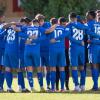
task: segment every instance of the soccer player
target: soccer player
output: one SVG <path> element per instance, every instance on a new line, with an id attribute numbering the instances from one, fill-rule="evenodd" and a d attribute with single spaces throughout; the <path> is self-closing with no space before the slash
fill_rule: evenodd
<path id="1" fill-rule="evenodd" d="M 65 50 L 65 48 L 64 39 L 58 40 L 56 42 L 55 38 L 59 37 L 60 35 L 65 34 L 65 28 L 64 30 L 63 19 L 65 18 L 60 18 L 59 21 L 59 25 L 55 28 L 54 32 L 53 32 L 47 35 L 49 35 L 50 42 L 49 46 L 50 52 L 49 50 L 50 56 L 50 61 L 49 59 L 50 63 L 50 73 L 51 77 L 50 75 L 51 79 L 51 91 L 49 92 L 55 92 L 55 88 L 56 76 L 56 66 L 59 67 L 60 75 L 61 88 L 61 92 L 65 92 L 64 88 L 65 76 L 65 67 L 63 66 L 66 66 Z M 53 20 L 53 18 L 51 22 L 52 24 Z"/>
<path id="2" fill-rule="evenodd" d="M 31 92 L 29 90 L 25 88 L 25 84 L 23 72 L 25 72 L 24 58 L 24 52 L 25 42 L 25 38 L 21 38 L 20 36 L 19 41 L 19 63 L 18 76 L 18 81 L 19 91 L 22 92 Z M 16 25 L 20 28 L 21 28 L 25 26 L 26 26 L 27 19 L 26 18 L 26 17 L 22 18 L 20 20 L 20 25 Z"/>
<path id="3" fill-rule="evenodd" d="M 92 69 L 91 67 L 92 73 L 92 79 L 94 83 L 92 89 L 93 91 L 97 91 L 98 89 L 98 79 L 99 71 L 98 73 L 99 69 L 98 71 L 98 65 L 100 62 L 99 58 L 100 54 L 100 46 L 97 44 L 99 40 L 99 38 L 96 38 L 95 36 L 95 38 L 91 36 L 89 38 L 90 43 L 88 48 L 89 50 L 89 62 L 91 63 Z M 100 23 L 98 22 L 96 22 L 95 18 L 96 20 L 96 15 L 95 11 L 88 11 L 86 15 L 87 17 L 87 19 L 88 23 L 87 21 L 88 26 L 92 32 L 96 33 L 96 34 L 100 35 Z M 98 21 L 98 18 L 97 19 Z"/>
<path id="4" fill-rule="evenodd" d="M 81 90 L 84 91 L 85 89 L 85 73 L 84 66 L 85 58 L 84 41 L 83 42 L 84 36 L 84 30 L 78 29 L 75 27 L 71 25 L 69 25 L 71 31 L 71 35 L 76 41 L 80 41 L 80 45 L 77 43 L 70 41 L 70 47 L 69 51 L 70 57 L 70 61 L 72 68 L 72 75 L 73 81 L 75 85 L 75 86 L 74 90 L 80 92 Z M 69 14 L 69 19 L 70 23 L 78 23 L 77 21 L 77 17 L 76 13 L 73 13 L 73 12 Z M 80 83 L 79 85 L 78 76 L 78 66 L 80 70 Z"/>
<path id="5" fill-rule="evenodd" d="M 69 30 L 70 32 L 69 36 L 68 37 L 70 40 L 70 52 L 69 50 L 70 56 L 70 60 L 72 68 L 72 75 L 75 86 L 75 89 L 73 90 L 80 92 L 80 91 L 84 91 L 85 89 L 85 72 L 84 67 L 85 57 L 84 42 L 84 35 L 85 31 L 87 31 L 86 34 L 87 32 L 89 36 L 90 35 L 94 37 L 98 37 L 98 35 L 97 35 L 92 32 L 90 34 L 90 31 L 87 26 L 85 26 L 82 24 L 78 22 L 77 21 L 77 17 L 76 13 L 73 13 L 69 14 L 69 17 L 70 23 L 65 30 Z M 80 69 L 80 76 L 81 74 L 80 79 L 80 83 L 79 85 L 78 76 L 78 67 L 77 69 L 78 65 Z M 67 35 L 66 33 L 65 35 Z M 61 36 L 60 37 L 61 39 Z"/>
<path id="6" fill-rule="evenodd" d="M 66 61 L 67 65 L 65 67 L 65 84 L 66 90 L 69 90 L 69 52 L 68 54 L 69 48 L 69 41 L 66 37 L 65 40 L 65 49 Z M 56 67 L 56 90 L 59 90 L 59 82 L 60 74 L 59 69 L 60 68 Z M 66 19 L 61 17 L 62 21 L 61 21 L 64 27 L 66 27 Z M 60 21 L 60 18 L 59 19 Z M 55 22 L 55 19 L 54 20 Z"/>
<path id="7" fill-rule="evenodd" d="M 4 70 L 3 72 L 4 69 L 3 64 L 3 60 L 5 47 L 5 36 L 1 36 L 3 37 L 0 37 L 0 92 L 3 92 L 3 88 L 4 78 Z M 4 31 L 5 33 L 5 29 L 3 29 L 4 24 L 5 24 L 4 20 L 4 16 L 2 16 L 4 15 L 0 16 L 0 33 L 1 35 Z"/>
<path id="8" fill-rule="evenodd" d="M 41 60 L 41 64 L 42 68 L 44 66 L 46 66 L 46 76 L 47 90 L 51 89 L 50 88 L 50 73 L 49 60 L 49 41 L 47 35 L 46 36 L 47 38 L 45 40 L 41 41 L 40 46 L 40 50 Z M 38 20 L 39 24 L 39 26 L 40 26 L 46 29 L 50 28 L 50 26 L 51 26 L 49 22 L 45 22 L 44 19 L 45 21 L 45 16 L 42 15 L 42 14 L 38 14 L 34 17 Z"/>
<path id="9" fill-rule="evenodd" d="M 97 31 L 100 36 L 100 11 L 100 10 L 97 10 L 96 13 L 96 19 L 99 25 L 98 24 L 99 27 L 97 29 L 99 30 Z M 100 64 L 100 59 L 98 64 L 99 74 L 100 72 L 100 66 L 99 68 Z M 100 47 L 98 51 L 99 51 L 98 55 L 99 54 L 98 58 L 100 58 Z M 98 40 L 99 43 L 99 47 L 100 45 L 100 38 L 99 41 Z M 96 40 L 96 42 L 97 42 L 97 41 Z"/>
<path id="10" fill-rule="evenodd" d="M 83 45 L 79 45 L 75 43 L 72 43 L 71 41 L 70 52 L 70 59 L 72 67 L 72 75 L 75 85 L 75 91 L 84 91 L 85 89 L 85 73 L 84 66 L 85 58 L 84 60 L 85 56 L 84 43 L 84 33 L 88 35 L 93 38 L 100 38 L 100 36 L 96 34 L 92 30 L 91 31 L 89 27 L 85 26 L 82 24 L 78 22 L 77 23 L 77 18 L 75 13 L 71 13 L 70 15 L 71 23 L 73 23 L 75 24 L 70 26 L 72 27 L 70 27 L 72 31 L 72 37 L 78 41 L 76 42 L 81 42 L 82 44 Z M 80 73 L 81 77 L 80 79 L 80 83 L 79 85 L 78 78 L 78 71 L 76 66 L 79 66 L 80 68 Z M 74 53 L 75 52 L 77 53 L 74 54 Z M 73 51 L 74 49 L 74 51 L 73 53 Z"/>
<path id="11" fill-rule="evenodd" d="M 7 92 L 14 93 L 15 92 L 12 88 L 12 84 L 13 76 L 12 71 L 13 69 L 16 70 L 18 69 L 19 59 L 19 37 L 29 38 L 28 37 L 28 36 L 18 31 L 20 30 L 16 27 L 15 23 L 11 23 L 6 25 L 2 28 L 6 28 L 6 32 L 2 34 L 0 34 L 0 36 L 1 36 L 5 35 L 6 37 L 6 42 L 5 46 L 4 59 L 5 73 L 5 77 L 7 84 Z"/>
<path id="12" fill-rule="evenodd" d="M 43 33 L 49 33 L 53 31 L 55 27 L 55 26 L 50 28 L 46 30 L 42 27 L 39 26 L 38 20 L 34 19 L 33 22 L 33 26 L 29 25 L 29 24 L 28 22 L 27 27 L 22 31 L 25 31 L 26 32 L 28 36 L 34 36 L 35 38 L 34 40 L 28 39 L 32 42 L 29 44 L 26 43 L 25 46 L 24 57 L 25 65 L 27 69 L 27 76 L 31 90 L 32 92 L 36 92 L 35 88 L 34 90 L 33 79 L 33 67 L 36 67 L 38 72 L 37 71 L 38 80 L 40 87 L 40 91 L 44 92 L 43 81 L 43 74 L 41 70 L 40 63 L 40 41 L 45 39 L 45 34 Z"/>

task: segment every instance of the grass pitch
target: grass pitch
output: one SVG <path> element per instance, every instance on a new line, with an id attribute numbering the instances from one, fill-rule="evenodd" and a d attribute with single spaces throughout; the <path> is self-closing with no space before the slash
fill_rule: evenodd
<path id="1" fill-rule="evenodd" d="M 81 93 L 76 93 L 72 91 L 74 87 L 73 82 L 71 77 L 70 80 L 70 84 L 69 82 L 70 90 L 70 91 L 66 93 L 11 93 L 13 94 L 7 93 L 0 93 L 0 100 L 100 100 L 100 91 L 96 92 L 89 91 L 89 88 L 90 90 L 93 84 L 92 79 L 91 77 L 87 77 L 86 82 L 86 90 L 88 91 Z M 17 92 L 18 90 L 17 81 L 16 77 L 13 81 L 13 89 Z M 34 85 L 35 89 L 37 89 L 39 92 L 39 87 L 37 79 L 35 77 L 34 81 Z M 29 86 L 27 81 L 25 78 L 26 86 L 29 90 Z M 44 85 L 46 89 L 46 83 L 44 79 Z M 100 77 L 99 79 L 99 88 L 100 86 Z M 6 91 L 6 83 L 4 86 L 4 87 Z"/>

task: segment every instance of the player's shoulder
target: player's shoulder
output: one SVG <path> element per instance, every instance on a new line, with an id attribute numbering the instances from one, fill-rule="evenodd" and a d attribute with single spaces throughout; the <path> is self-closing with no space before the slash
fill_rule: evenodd
<path id="1" fill-rule="evenodd" d="M 61 25 L 57 25 L 56 29 L 59 29 L 64 30 L 64 26 Z"/>
<path id="2" fill-rule="evenodd" d="M 46 28 L 51 27 L 51 26 L 50 22 L 44 22 L 43 27 Z"/>

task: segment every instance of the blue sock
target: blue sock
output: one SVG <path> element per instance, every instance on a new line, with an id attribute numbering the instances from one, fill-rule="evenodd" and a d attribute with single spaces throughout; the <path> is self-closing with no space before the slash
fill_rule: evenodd
<path id="1" fill-rule="evenodd" d="M 42 72 L 38 72 L 37 75 L 38 76 L 38 80 L 40 87 L 43 87 L 43 73 Z"/>
<path id="2" fill-rule="evenodd" d="M 4 79 L 4 71 L 3 73 L 1 69 L 0 72 L 0 88 L 3 89 Z"/>
<path id="3" fill-rule="evenodd" d="M 92 77 L 94 84 L 93 88 L 98 89 L 98 76 L 99 72 L 98 69 L 96 69 L 92 68 Z"/>
<path id="4" fill-rule="evenodd" d="M 3 71 L 1 74 L 2 78 L 1 76 L 1 87 L 3 90 L 4 80 L 5 76 L 4 78 L 5 73 Z"/>
<path id="5" fill-rule="evenodd" d="M 81 70 L 80 73 L 80 86 L 85 85 L 86 74 L 85 70 Z"/>
<path id="6" fill-rule="evenodd" d="M 50 72 L 47 71 L 46 77 L 47 87 L 51 86 L 50 85 Z"/>
<path id="7" fill-rule="evenodd" d="M 12 86 L 12 82 L 13 78 L 12 72 L 7 72 L 6 70 L 5 74 L 6 82 L 9 89 L 13 88 L 10 86 Z"/>
<path id="8" fill-rule="evenodd" d="M 79 85 L 78 78 L 78 70 L 72 70 L 72 75 L 75 86 Z"/>
<path id="9" fill-rule="evenodd" d="M 51 89 L 54 90 L 55 90 L 55 86 L 56 78 L 56 71 L 51 71 L 50 74 L 51 85 Z"/>
<path id="10" fill-rule="evenodd" d="M 29 71 L 31 72 L 28 71 L 27 73 L 27 77 L 30 87 L 33 88 L 33 72 Z"/>
<path id="11" fill-rule="evenodd" d="M 21 89 L 25 89 L 25 84 L 24 79 L 23 72 L 18 72 L 18 85 L 21 86 Z"/>
<path id="12" fill-rule="evenodd" d="M 64 88 L 65 76 L 65 71 L 60 71 L 60 77 L 61 87 L 62 91 Z"/>

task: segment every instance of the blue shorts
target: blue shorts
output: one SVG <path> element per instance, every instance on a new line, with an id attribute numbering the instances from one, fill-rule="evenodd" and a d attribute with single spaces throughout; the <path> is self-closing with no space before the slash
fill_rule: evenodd
<path id="1" fill-rule="evenodd" d="M 0 49 L 0 65 L 4 65 L 3 61 L 4 55 L 4 49 Z"/>
<path id="2" fill-rule="evenodd" d="M 41 55 L 41 66 L 45 66 L 48 67 L 49 65 L 49 52 L 41 52 L 40 57 Z"/>
<path id="3" fill-rule="evenodd" d="M 65 67 L 66 66 L 66 62 L 65 51 L 64 49 L 56 49 L 52 48 L 54 49 L 50 49 L 49 54 L 50 54 L 49 63 L 50 67 L 57 67 L 55 66 L 60 67 Z"/>
<path id="4" fill-rule="evenodd" d="M 19 59 L 18 54 L 14 53 L 9 53 L 5 52 L 4 55 L 4 65 L 5 67 L 14 68 L 18 68 L 19 66 Z"/>
<path id="5" fill-rule="evenodd" d="M 19 68 L 25 68 L 24 61 L 24 51 L 22 52 L 20 52 L 19 57 Z"/>
<path id="6" fill-rule="evenodd" d="M 100 49 L 99 45 L 96 47 L 97 46 L 93 47 L 92 47 L 88 50 L 89 54 L 88 59 L 89 59 L 89 63 L 97 64 L 100 63 Z"/>
<path id="7" fill-rule="evenodd" d="M 31 66 L 36 67 L 40 67 L 40 52 L 35 51 L 31 50 L 25 50 L 24 53 L 24 58 L 25 66 L 27 67 Z"/>
<path id="8" fill-rule="evenodd" d="M 69 49 L 69 53 L 70 63 L 72 67 L 83 66 L 85 63 L 85 51 L 84 47 L 76 48 L 77 47 L 73 47 Z"/>

